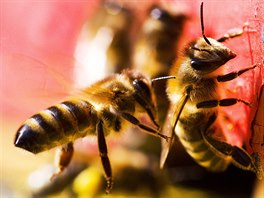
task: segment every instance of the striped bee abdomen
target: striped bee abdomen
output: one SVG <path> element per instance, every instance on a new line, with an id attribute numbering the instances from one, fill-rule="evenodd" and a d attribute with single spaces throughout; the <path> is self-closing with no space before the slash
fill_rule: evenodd
<path id="1" fill-rule="evenodd" d="M 17 134 L 15 138 L 15 146 L 22 148 L 29 151 L 33 153 L 38 153 L 52 148 L 69 142 L 86 135 L 95 131 L 95 125 L 97 118 L 96 112 L 93 110 L 93 106 L 86 101 L 78 99 L 72 99 L 50 107 L 34 115 L 30 118 L 18 129 Z"/>
<path id="2" fill-rule="evenodd" d="M 195 141 L 197 142 L 191 141 L 186 141 L 184 138 L 180 137 L 180 140 L 189 155 L 200 165 L 211 171 L 216 172 L 221 172 L 225 170 L 226 170 L 227 166 L 229 165 L 230 161 L 222 159 L 222 158 L 215 154 L 210 148 L 204 141 L 203 139 L 199 140 Z"/>
<path id="3" fill-rule="evenodd" d="M 178 136 L 180 141 L 185 148 L 188 154 L 200 165 L 211 171 L 216 172 L 221 172 L 225 170 L 228 166 L 230 162 L 230 161 L 221 157 L 217 155 L 215 151 L 213 151 L 211 147 L 204 141 L 201 130 L 202 130 L 206 127 L 201 123 L 206 123 L 207 121 L 206 116 L 202 115 L 204 114 L 197 113 L 193 115 L 191 115 L 186 119 L 180 119 L 180 121 L 176 130 Z"/>

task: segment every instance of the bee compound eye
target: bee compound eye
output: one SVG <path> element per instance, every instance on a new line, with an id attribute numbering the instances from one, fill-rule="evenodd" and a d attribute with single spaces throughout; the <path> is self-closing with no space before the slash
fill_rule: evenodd
<path id="1" fill-rule="evenodd" d="M 196 60 L 192 60 L 191 63 L 192 68 L 196 70 L 203 70 L 204 66 L 204 63 L 201 61 Z"/>
<path id="2" fill-rule="evenodd" d="M 148 85 L 142 80 L 139 80 L 137 79 L 133 81 L 133 85 L 137 92 L 143 97 L 151 98 L 151 93 Z"/>

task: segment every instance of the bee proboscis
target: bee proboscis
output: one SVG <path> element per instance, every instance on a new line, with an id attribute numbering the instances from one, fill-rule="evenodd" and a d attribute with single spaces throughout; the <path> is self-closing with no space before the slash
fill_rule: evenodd
<path id="1" fill-rule="evenodd" d="M 221 73 L 220 67 L 221 67 L 230 60 L 236 57 L 236 54 L 221 43 L 230 38 L 240 36 L 242 32 L 235 34 L 227 34 L 218 39 L 207 38 L 204 33 L 203 14 L 203 4 L 202 2 L 200 13 L 202 37 L 197 40 L 190 43 L 185 50 L 184 56 L 180 57 L 173 68 L 171 74 L 176 76 L 176 80 L 172 80 L 168 82 L 168 87 L 167 91 L 171 102 L 171 106 L 167 116 L 167 120 L 163 128 L 164 134 L 174 138 L 175 134 L 178 136 L 180 141 L 190 156 L 200 165 L 211 171 L 217 172 L 224 171 L 231 162 L 241 169 L 253 171 L 260 178 L 261 174 L 256 165 L 254 160 L 247 151 L 240 147 L 229 144 L 222 138 L 217 139 L 211 134 L 221 134 L 222 130 L 217 119 L 220 107 L 227 107 L 240 102 L 250 107 L 250 103 L 238 98 L 228 98 L 220 99 L 218 92 L 220 88 L 219 84 L 223 82 L 231 81 L 244 73 L 257 67 L 258 64 L 253 65 L 239 71 L 226 74 Z M 165 162 L 171 145 L 171 141 L 168 143 L 163 143 L 160 165 L 162 168 Z"/>
<path id="2" fill-rule="evenodd" d="M 156 114 L 154 94 L 152 92 L 150 80 L 138 72 L 131 70 L 125 70 L 120 74 L 111 75 L 100 81 L 93 84 L 87 88 L 81 91 L 81 94 L 74 97 L 59 104 L 50 107 L 34 115 L 30 118 L 18 129 L 14 143 L 16 147 L 19 147 L 35 154 L 62 145 L 59 156 L 58 165 L 58 174 L 69 164 L 74 151 L 73 147 L 73 143 L 76 139 L 91 135 L 97 135 L 99 151 L 107 182 L 106 193 L 110 192 L 113 183 L 112 178 L 112 172 L 106 143 L 105 136 L 111 133 L 118 133 L 126 128 L 128 123 L 135 125 L 152 135 L 167 139 L 168 137 L 158 132 L 159 130 L 141 123 L 137 117 L 141 113 L 147 114 L 154 125 L 159 128 L 155 118 Z"/>

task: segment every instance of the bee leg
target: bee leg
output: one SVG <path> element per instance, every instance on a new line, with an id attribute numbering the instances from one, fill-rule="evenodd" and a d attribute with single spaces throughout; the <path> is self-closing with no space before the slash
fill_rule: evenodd
<path id="1" fill-rule="evenodd" d="M 146 109 L 147 113 L 154 125 L 158 128 L 160 128 L 160 127 L 156 120 L 155 119 L 154 115 L 152 113 L 150 108 L 146 107 Z"/>
<path id="2" fill-rule="evenodd" d="M 56 176 L 60 175 L 62 172 L 69 164 L 73 155 L 74 150 L 72 141 L 71 143 L 70 141 L 69 143 L 61 147 L 56 154 L 55 159 L 55 163 L 58 168 L 58 171 L 54 174 L 52 175 L 51 179 L 52 179 Z"/>
<path id="3" fill-rule="evenodd" d="M 240 168 L 245 170 L 249 170 L 255 172 L 258 176 L 258 172 L 253 159 L 248 153 L 248 152 L 243 149 L 236 146 L 233 146 L 225 142 L 217 140 L 208 135 L 210 133 L 210 129 L 205 129 L 207 130 L 202 131 L 202 136 L 205 142 L 211 149 L 224 158 L 229 157 L 231 157 L 232 161 L 233 164 Z"/>
<path id="4" fill-rule="evenodd" d="M 236 32 L 231 33 L 227 33 L 225 34 L 220 38 L 216 40 L 219 42 L 224 42 L 229 39 L 237 37 L 242 35 L 244 31 L 243 30 L 243 29 L 240 30 Z"/>
<path id="5" fill-rule="evenodd" d="M 142 129 L 147 133 L 158 137 L 163 138 L 167 141 L 168 141 L 169 137 L 168 137 L 165 135 L 157 131 L 157 130 L 150 127 L 141 123 L 137 118 L 130 114 L 126 113 L 120 113 L 120 116 L 126 120 Z"/>
<path id="6" fill-rule="evenodd" d="M 153 112 L 152 107 L 141 97 L 137 95 L 134 96 L 136 100 L 146 111 L 149 117 L 155 126 L 158 128 L 160 127 L 158 123 L 156 122 L 155 117 L 152 112 Z"/>
<path id="7" fill-rule="evenodd" d="M 253 69 L 259 65 L 257 64 L 254 65 L 238 71 L 229 73 L 224 75 L 217 76 L 217 81 L 220 82 L 224 82 L 232 80 L 236 78 L 242 74 L 248 71 Z"/>
<path id="8" fill-rule="evenodd" d="M 111 190 L 113 185 L 112 172 L 110 161 L 108 157 L 108 154 L 106 142 L 103 128 L 103 124 L 101 120 L 99 120 L 96 127 L 97 135 L 98 144 L 101 161 L 103 166 L 106 177 L 107 183 L 106 192 L 107 194 L 110 193 Z"/>
<path id="9" fill-rule="evenodd" d="M 210 100 L 201 102 L 196 104 L 196 107 L 199 108 L 211 108 L 219 106 L 230 106 L 236 104 L 237 102 L 241 102 L 248 106 L 250 106 L 250 103 L 247 102 L 241 99 L 233 98 L 226 98 L 228 99 L 216 100 Z"/>

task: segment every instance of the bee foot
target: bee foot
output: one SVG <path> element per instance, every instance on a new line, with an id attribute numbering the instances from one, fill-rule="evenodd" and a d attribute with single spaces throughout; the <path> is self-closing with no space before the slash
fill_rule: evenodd
<path id="1" fill-rule="evenodd" d="M 107 195 L 108 194 L 111 192 L 113 186 L 113 182 L 112 178 L 107 178 L 107 186 L 105 191 Z"/>
<path id="2" fill-rule="evenodd" d="M 50 176 L 50 181 L 54 180 L 56 177 L 60 176 L 63 171 L 63 169 L 59 168 L 61 169 L 58 169 L 58 171 L 52 174 L 51 178 Z"/>
<path id="3" fill-rule="evenodd" d="M 164 140 L 168 143 L 171 138 L 172 137 L 165 136 L 167 135 L 160 134 L 160 137 L 164 139 L 166 139 Z"/>

